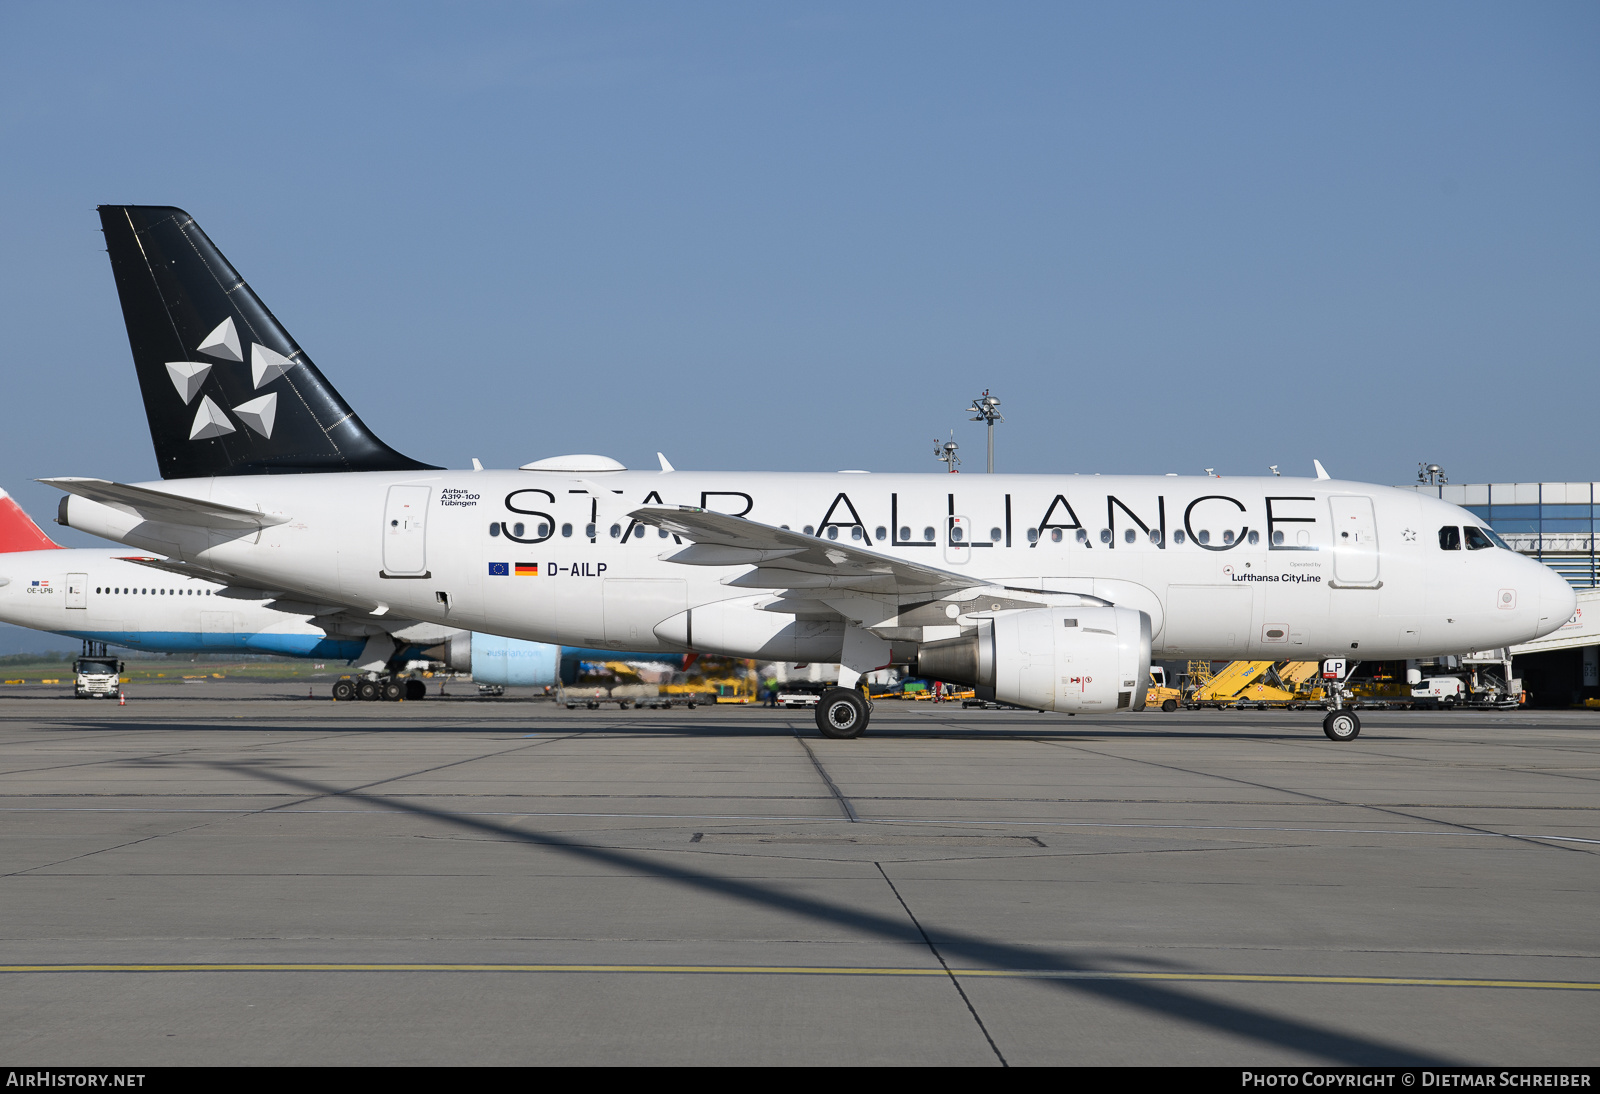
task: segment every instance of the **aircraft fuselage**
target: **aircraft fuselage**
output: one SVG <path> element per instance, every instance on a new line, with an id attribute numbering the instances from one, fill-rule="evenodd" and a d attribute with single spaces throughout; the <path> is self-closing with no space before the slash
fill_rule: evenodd
<path id="1" fill-rule="evenodd" d="M 104 504 L 71 497 L 69 525 L 279 588 L 450 626 L 543 642 L 629 650 L 682 649 L 685 643 L 658 636 L 657 625 L 687 608 L 772 594 L 734 584 L 753 567 L 685 565 L 667 559 L 687 545 L 627 515 L 643 506 L 690 506 L 727 513 L 980 579 L 994 587 L 1092 595 L 1150 615 L 1154 655 L 1172 658 L 1393 659 L 1510 645 L 1552 631 L 1569 617 L 1574 594 L 1552 570 L 1503 548 L 1470 549 L 1460 530 L 1483 524 L 1461 508 L 1408 491 L 1338 480 L 1141 476 L 696 472 L 577 472 L 519 470 L 338 473 L 166 480 L 146 488 L 265 513 L 285 522 L 247 532 L 151 522 Z M 1447 549 L 1443 528 L 1455 528 L 1456 549 Z"/>

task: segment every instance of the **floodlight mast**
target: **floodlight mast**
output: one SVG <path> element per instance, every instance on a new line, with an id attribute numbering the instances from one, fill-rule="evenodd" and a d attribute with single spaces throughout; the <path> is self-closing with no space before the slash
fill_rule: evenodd
<path id="1" fill-rule="evenodd" d="M 994 473 L 993 429 L 996 422 L 1004 422 L 1004 417 L 998 410 L 1001 401 L 990 394 L 989 390 L 985 389 L 981 396 L 974 400 L 967 410 L 976 414 L 969 420 L 987 422 L 988 453 L 987 470 L 990 474 Z"/>
<path id="2" fill-rule="evenodd" d="M 937 459 L 946 463 L 949 473 L 958 473 L 957 468 L 961 461 L 956 454 L 959 447 L 953 439 L 953 429 L 950 440 L 941 443 L 936 437 L 934 453 Z"/>

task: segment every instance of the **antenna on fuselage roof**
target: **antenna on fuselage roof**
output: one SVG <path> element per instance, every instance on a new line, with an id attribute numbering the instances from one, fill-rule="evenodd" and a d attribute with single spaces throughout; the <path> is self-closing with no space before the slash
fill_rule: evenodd
<path id="1" fill-rule="evenodd" d="M 1329 480 L 1331 477 L 1320 462 L 1320 460 L 1314 459 L 1313 462 L 1317 480 Z"/>

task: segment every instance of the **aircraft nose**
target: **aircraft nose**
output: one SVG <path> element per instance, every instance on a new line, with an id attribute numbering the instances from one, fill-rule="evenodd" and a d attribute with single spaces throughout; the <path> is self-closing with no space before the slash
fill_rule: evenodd
<path id="1" fill-rule="evenodd" d="M 1559 574 L 1540 564 L 1542 572 L 1539 577 L 1539 619 L 1536 637 L 1551 633 L 1564 625 L 1572 616 L 1577 606 L 1575 590 Z"/>

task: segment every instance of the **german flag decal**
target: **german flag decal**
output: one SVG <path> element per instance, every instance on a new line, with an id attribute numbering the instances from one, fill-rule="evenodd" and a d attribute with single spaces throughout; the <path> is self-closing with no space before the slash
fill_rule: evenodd
<path id="1" fill-rule="evenodd" d="M 515 567 L 515 576 L 539 576 L 539 565 L 535 563 L 516 562 Z"/>

